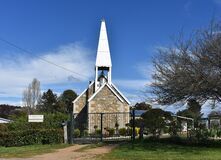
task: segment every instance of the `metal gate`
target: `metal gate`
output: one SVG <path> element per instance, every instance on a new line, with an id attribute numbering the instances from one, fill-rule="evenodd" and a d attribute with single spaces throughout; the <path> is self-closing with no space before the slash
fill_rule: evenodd
<path id="1" fill-rule="evenodd" d="M 87 143 L 103 141 L 120 141 L 131 140 L 133 133 L 132 117 L 131 113 L 127 112 L 116 112 L 112 113 L 96 113 L 74 114 L 73 117 L 73 142 L 76 143 Z"/>

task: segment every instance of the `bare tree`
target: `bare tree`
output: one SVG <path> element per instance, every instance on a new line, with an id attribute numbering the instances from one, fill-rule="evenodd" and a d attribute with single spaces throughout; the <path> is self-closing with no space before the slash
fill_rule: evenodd
<path id="1" fill-rule="evenodd" d="M 32 82 L 31 87 L 32 95 L 31 93 L 32 97 L 32 102 L 31 106 L 34 108 L 36 108 L 36 104 L 37 106 L 39 99 L 40 101 L 40 81 L 38 81 L 35 77 Z"/>
<path id="2" fill-rule="evenodd" d="M 28 111 L 29 114 L 31 111 L 31 109 L 35 109 L 37 104 L 38 104 L 39 101 L 41 96 L 40 89 L 40 81 L 39 81 L 35 78 L 34 78 L 31 84 L 29 84 L 27 88 L 23 91 L 23 96 L 22 101 L 23 99 L 23 104 L 27 107 Z"/>
<path id="3" fill-rule="evenodd" d="M 182 100 L 186 100 L 192 98 L 203 101 L 210 99 L 221 101 L 221 23 L 216 22 L 212 22 L 210 26 L 206 29 L 200 30 L 194 33 L 192 37 L 186 40 L 181 36 L 177 39 L 173 45 L 167 48 L 162 48 L 158 50 L 158 56 L 154 58 L 155 73 L 153 76 L 154 81 L 151 86 L 151 92 L 155 94 L 157 101 L 163 104 L 173 103 Z"/>

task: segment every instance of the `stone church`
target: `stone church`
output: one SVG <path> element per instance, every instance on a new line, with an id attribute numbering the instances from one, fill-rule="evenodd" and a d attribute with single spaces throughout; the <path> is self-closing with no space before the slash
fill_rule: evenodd
<path id="1" fill-rule="evenodd" d="M 129 106 L 130 102 L 128 100 L 117 88 L 112 82 L 112 77 L 111 73 L 112 69 L 112 65 L 110 52 L 107 34 L 105 22 L 104 20 L 101 20 L 101 26 L 97 54 L 95 66 L 95 77 L 94 81 L 90 81 L 88 86 L 73 102 L 73 112 L 75 116 L 75 122 L 78 124 L 77 127 L 82 129 L 82 126 L 84 126 L 83 129 L 87 129 L 90 134 L 94 131 L 95 126 L 101 129 L 100 123 L 101 117 L 100 113 L 104 113 L 103 122 L 103 129 L 108 128 L 116 128 L 116 122 L 119 126 L 119 128 L 124 128 L 127 123 L 129 123 Z"/>

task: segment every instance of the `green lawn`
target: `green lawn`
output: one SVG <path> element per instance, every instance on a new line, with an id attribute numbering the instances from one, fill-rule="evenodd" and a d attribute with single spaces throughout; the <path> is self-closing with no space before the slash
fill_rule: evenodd
<path id="1" fill-rule="evenodd" d="M 52 145 L 32 145 L 17 147 L 0 147 L 0 158 L 12 158 L 14 157 L 19 158 L 30 157 L 32 156 L 55 151 L 57 149 L 63 148 L 68 146 L 70 145 L 62 144 L 56 144 Z"/>
<path id="2" fill-rule="evenodd" d="M 112 151 L 113 152 L 98 157 L 97 159 L 100 160 L 221 160 L 221 146 L 220 148 L 214 147 L 210 148 L 204 147 L 194 147 L 171 144 L 168 144 L 156 142 L 136 142 L 133 148 L 131 143 L 123 144 L 122 144 L 117 148 Z"/>

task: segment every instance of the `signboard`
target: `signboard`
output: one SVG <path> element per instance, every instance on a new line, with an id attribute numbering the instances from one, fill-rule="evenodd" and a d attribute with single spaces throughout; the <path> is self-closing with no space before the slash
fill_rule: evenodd
<path id="1" fill-rule="evenodd" d="M 43 122 L 44 118 L 44 115 L 28 115 L 28 122 Z"/>

